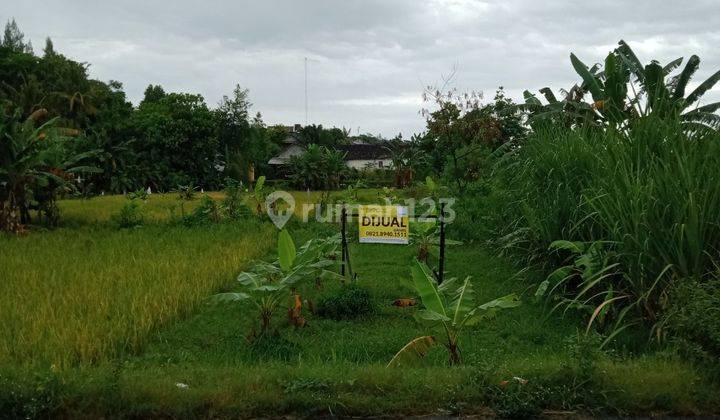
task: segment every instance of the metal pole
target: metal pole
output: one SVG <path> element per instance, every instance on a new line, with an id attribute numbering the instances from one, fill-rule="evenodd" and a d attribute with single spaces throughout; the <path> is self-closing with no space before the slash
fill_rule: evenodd
<path id="1" fill-rule="evenodd" d="M 444 278 L 445 248 L 445 232 L 444 211 L 445 203 L 441 203 L 440 218 L 439 216 L 440 226 L 440 250 L 439 263 L 438 284 L 442 284 Z"/>
<path id="2" fill-rule="evenodd" d="M 346 209 L 343 205 L 341 212 L 341 236 L 342 246 L 341 244 L 342 250 L 341 249 L 342 256 L 341 275 L 343 276 L 345 275 L 346 255 L 346 250 L 347 246 L 346 241 Z"/>
<path id="3" fill-rule="evenodd" d="M 349 254 L 349 247 L 346 243 L 345 251 L 346 255 L 345 256 L 345 263 L 347 266 L 347 272 L 349 276 L 353 281 L 354 279 L 354 274 L 352 269 L 351 260 Z"/>

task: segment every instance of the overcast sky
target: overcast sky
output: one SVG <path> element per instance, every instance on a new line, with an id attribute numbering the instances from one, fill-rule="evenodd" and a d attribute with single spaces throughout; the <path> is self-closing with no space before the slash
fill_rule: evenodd
<path id="1" fill-rule="evenodd" d="M 449 0 L 333 0 L 241 1 L 237 0 L 153 1 L 46 0 L 42 2 L 3 0 L 0 19 L 14 18 L 40 53 L 46 36 L 52 37 L 56 50 L 76 60 L 91 63 L 90 72 L 95 79 L 122 81 L 130 100 L 137 105 L 147 84 L 160 84 L 168 91 L 201 93 L 212 107 L 238 83 L 249 89 L 254 111 L 261 111 L 267 123 L 304 123 L 304 59 L 308 58 L 309 122 L 392 137 L 401 131 L 406 138 L 425 127 L 418 112 L 422 105 L 421 94 L 424 86 L 439 83 L 442 76 L 457 68 L 453 86 L 461 90 L 480 90 L 488 101 L 502 84 L 511 97 L 520 98 L 524 89 L 567 88 L 578 79 L 569 62 L 569 52 L 574 52 L 588 65 L 602 60 L 621 38 L 629 42 L 643 63 L 655 58 L 664 63 L 680 56 L 700 55 L 702 62 L 695 79 L 696 85 L 720 68 L 720 4 L 716 1 L 609 1 L 593 2 L 538 0 L 499 1 Z M 720 101 L 720 88 L 716 87 L 706 98 Z"/>

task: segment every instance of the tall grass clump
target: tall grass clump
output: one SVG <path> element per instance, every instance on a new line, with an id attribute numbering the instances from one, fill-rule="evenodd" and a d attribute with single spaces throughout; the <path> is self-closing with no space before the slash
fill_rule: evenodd
<path id="1" fill-rule="evenodd" d="M 498 225 L 506 225 L 495 237 L 503 246 L 523 253 L 530 261 L 550 263 L 550 268 L 559 268 L 550 275 L 539 291 L 550 290 L 561 296 L 560 304 L 587 310 L 592 320 L 598 323 L 607 318 L 615 320 L 610 329 L 616 332 L 631 324 L 660 325 L 656 322 L 672 303 L 669 298 L 672 285 L 692 280 L 702 282 L 712 277 L 720 243 L 720 137 L 715 131 L 687 132 L 678 121 L 646 117 L 633 121 L 624 129 L 589 127 L 574 128 L 549 127 L 536 131 L 522 148 L 503 164 L 496 181 L 506 186 L 506 202 L 498 214 Z M 661 337 L 661 328 L 654 330 Z"/>

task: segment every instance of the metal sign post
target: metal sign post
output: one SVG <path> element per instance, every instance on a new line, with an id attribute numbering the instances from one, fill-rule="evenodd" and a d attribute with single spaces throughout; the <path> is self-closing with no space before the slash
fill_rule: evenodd
<path id="1" fill-rule="evenodd" d="M 347 212 L 345 206 L 343 206 L 341 212 L 341 224 L 342 228 L 341 239 L 341 256 L 342 260 L 341 271 L 341 275 L 345 277 L 346 266 L 346 262 L 348 265 L 348 272 L 349 270 L 349 256 L 347 250 L 348 248 L 346 236 L 346 226 Z"/>
<path id="2" fill-rule="evenodd" d="M 444 279 L 445 245 L 445 230 L 444 211 L 445 203 L 441 203 L 441 209 L 439 217 L 438 217 L 440 225 L 440 250 L 438 270 L 437 276 L 438 284 L 442 284 Z"/>

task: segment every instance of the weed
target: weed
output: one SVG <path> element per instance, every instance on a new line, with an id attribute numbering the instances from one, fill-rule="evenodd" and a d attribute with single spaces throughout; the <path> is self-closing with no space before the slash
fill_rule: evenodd
<path id="1" fill-rule="evenodd" d="M 246 219 L 253 216 L 253 212 L 245 202 L 241 189 L 235 185 L 229 185 L 225 191 L 225 197 L 222 202 L 221 206 L 224 216 L 232 220 L 239 220 Z"/>
<path id="2" fill-rule="evenodd" d="M 203 195 L 198 206 L 191 214 L 187 215 L 183 218 L 183 223 L 187 226 L 195 226 L 220 222 L 222 218 L 220 208 L 216 202 L 208 195 Z"/>
<path id="3" fill-rule="evenodd" d="M 369 289 L 356 283 L 349 283 L 323 296 L 320 300 L 317 306 L 317 314 L 323 317 L 337 320 L 352 319 L 372 314 L 376 311 L 376 304 Z"/>
<path id="4" fill-rule="evenodd" d="M 143 225 L 144 221 L 144 214 L 142 206 L 138 200 L 132 199 L 126 202 L 120 210 L 118 214 L 113 217 L 114 223 L 120 228 L 134 228 Z"/>
<path id="5" fill-rule="evenodd" d="M 127 193 L 127 198 L 131 200 L 137 199 L 142 201 L 146 201 L 149 199 L 149 195 L 147 191 L 147 190 L 141 188 L 135 191 Z"/>

